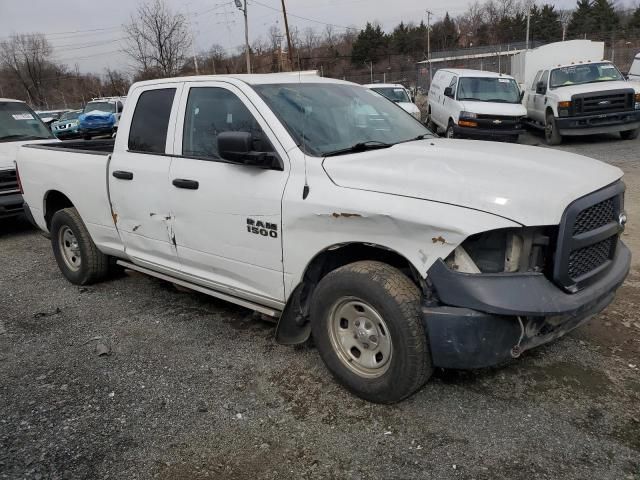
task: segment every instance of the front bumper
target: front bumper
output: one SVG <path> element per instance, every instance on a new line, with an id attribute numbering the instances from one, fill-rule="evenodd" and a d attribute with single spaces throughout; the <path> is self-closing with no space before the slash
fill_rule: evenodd
<path id="1" fill-rule="evenodd" d="M 526 132 L 523 128 L 514 129 L 488 129 L 469 127 L 461 127 L 455 124 L 454 128 L 454 132 L 458 137 L 477 138 L 501 138 L 515 137 Z"/>
<path id="2" fill-rule="evenodd" d="M 55 130 L 52 133 L 59 139 L 67 139 L 76 138 L 82 135 L 80 133 L 76 127 L 75 129 Z"/>
<path id="3" fill-rule="evenodd" d="M 113 132 L 114 124 L 107 124 L 109 125 L 93 126 L 84 126 L 78 129 L 80 135 L 91 135 L 89 134 L 95 135 L 110 134 Z"/>
<path id="4" fill-rule="evenodd" d="M 23 202 L 22 195 L 18 193 L 13 194 L 0 195 L 0 219 L 12 217 L 17 216 L 23 213 Z"/>
<path id="5" fill-rule="evenodd" d="M 608 306 L 629 272 L 631 253 L 623 243 L 619 242 L 613 262 L 607 273 L 591 285 L 574 294 L 566 293 L 552 283 L 542 273 L 485 274 L 468 274 L 452 271 L 440 259 L 429 269 L 428 274 L 443 306 L 423 306 L 423 319 L 428 333 L 434 367 L 465 369 L 486 367 L 499 364 L 519 356 L 522 352 L 560 337 L 584 323 Z"/>
<path id="6" fill-rule="evenodd" d="M 614 133 L 622 131 L 633 130 L 640 128 L 640 110 L 612 113 L 594 115 L 556 118 L 556 124 L 559 134 L 565 136 L 578 136 L 605 133 Z"/>

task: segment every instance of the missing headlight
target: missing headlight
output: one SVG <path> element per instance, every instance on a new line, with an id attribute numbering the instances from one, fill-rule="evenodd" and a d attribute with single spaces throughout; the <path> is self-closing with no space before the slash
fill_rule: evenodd
<path id="1" fill-rule="evenodd" d="M 469 237 L 447 257 L 446 262 L 449 268 L 466 273 L 505 273 L 534 271 L 539 272 L 544 271 L 550 262 L 551 254 L 548 250 L 551 243 L 551 238 L 554 234 L 553 227 L 525 227 L 517 229 L 503 229 L 480 233 Z"/>

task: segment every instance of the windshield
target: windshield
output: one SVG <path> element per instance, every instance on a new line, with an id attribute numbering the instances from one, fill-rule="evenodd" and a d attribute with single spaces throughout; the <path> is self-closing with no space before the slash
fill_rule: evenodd
<path id="1" fill-rule="evenodd" d="M 59 120 L 60 121 L 67 121 L 77 119 L 80 113 L 81 112 L 75 111 L 71 112 L 68 112 L 61 116 Z"/>
<path id="2" fill-rule="evenodd" d="M 511 78 L 489 77 L 463 77 L 459 79 L 458 94 L 458 100 L 465 100 L 489 102 L 510 103 L 520 103 L 520 92 L 517 84 L 515 80 Z"/>
<path id="3" fill-rule="evenodd" d="M 413 117 L 373 91 L 363 87 L 345 84 L 301 84 L 275 84 L 257 85 L 253 87 L 283 123 L 297 143 L 305 152 L 315 156 L 322 156 L 363 143 L 373 143 L 389 145 L 409 141 L 423 135 L 433 135 L 429 130 Z"/>
<path id="4" fill-rule="evenodd" d="M 550 88 L 556 88 L 564 86 L 590 83 L 611 81 L 624 80 L 623 76 L 613 64 L 609 63 L 595 63 L 591 64 L 574 65 L 555 69 L 551 71 L 550 80 Z"/>
<path id="5" fill-rule="evenodd" d="M 84 112 L 87 113 L 94 111 L 100 111 L 104 112 L 111 113 L 115 112 L 115 104 L 108 102 L 89 102 L 85 107 Z"/>
<path id="6" fill-rule="evenodd" d="M 382 95 L 388 99 L 395 102 L 402 103 L 410 103 L 411 101 L 407 94 L 406 89 L 399 87 L 375 87 L 377 88 L 372 88 L 372 90 Z"/>
<path id="7" fill-rule="evenodd" d="M 41 139 L 46 139 L 53 138 L 52 134 L 32 110 L 26 104 L 18 102 L 0 102 L 0 142 Z"/>

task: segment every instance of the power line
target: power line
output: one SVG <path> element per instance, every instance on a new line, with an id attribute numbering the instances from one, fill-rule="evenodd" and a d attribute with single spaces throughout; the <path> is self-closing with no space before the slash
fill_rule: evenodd
<path id="1" fill-rule="evenodd" d="M 288 16 L 316 23 L 334 27 L 347 30 L 351 30 L 351 27 L 348 27 L 325 22 L 318 20 L 298 15 L 288 12 L 287 14 Z M 277 8 L 264 4 L 255 0 L 251 0 L 250 3 L 261 6 L 265 8 L 279 12 L 281 12 L 281 10 Z"/>

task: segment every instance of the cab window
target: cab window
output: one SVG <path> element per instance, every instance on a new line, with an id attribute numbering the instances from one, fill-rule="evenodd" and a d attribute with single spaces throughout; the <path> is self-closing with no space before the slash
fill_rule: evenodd
<path id="1" fill-rule="evenodd" d="M 167 135 L 170 116 L 176 89 L 174 88 L 162 89 L 149 90 L 142 93 L 138 100 L 131 124 L 128 142 L 129 150 L 142 153 L 165 153 Z"/>
<path id="2" fill-rule="evenodd" d="M 533 84 L 531 85 L 531 89 L 535 91 L 537 89 L 537 85 L 542 75 L 543 71 L 541 70 L 539 71 L 538 71 L 533 81 Z"/>
<path id="3" fill-rule="evenodd" d="M 240 99 L 233 93 L 223 88 L 213 87 L 198 87 L 190 89 L 186 109 L 183 136 L 182 155 L 195 158 L 216 160 L 220 159 L 218 152 L 217 137 L 220 132 L 245 132 L 252 134 L 253 150 L 264 152 L 273 152 L 273 148 L 255 118 Z"/>

